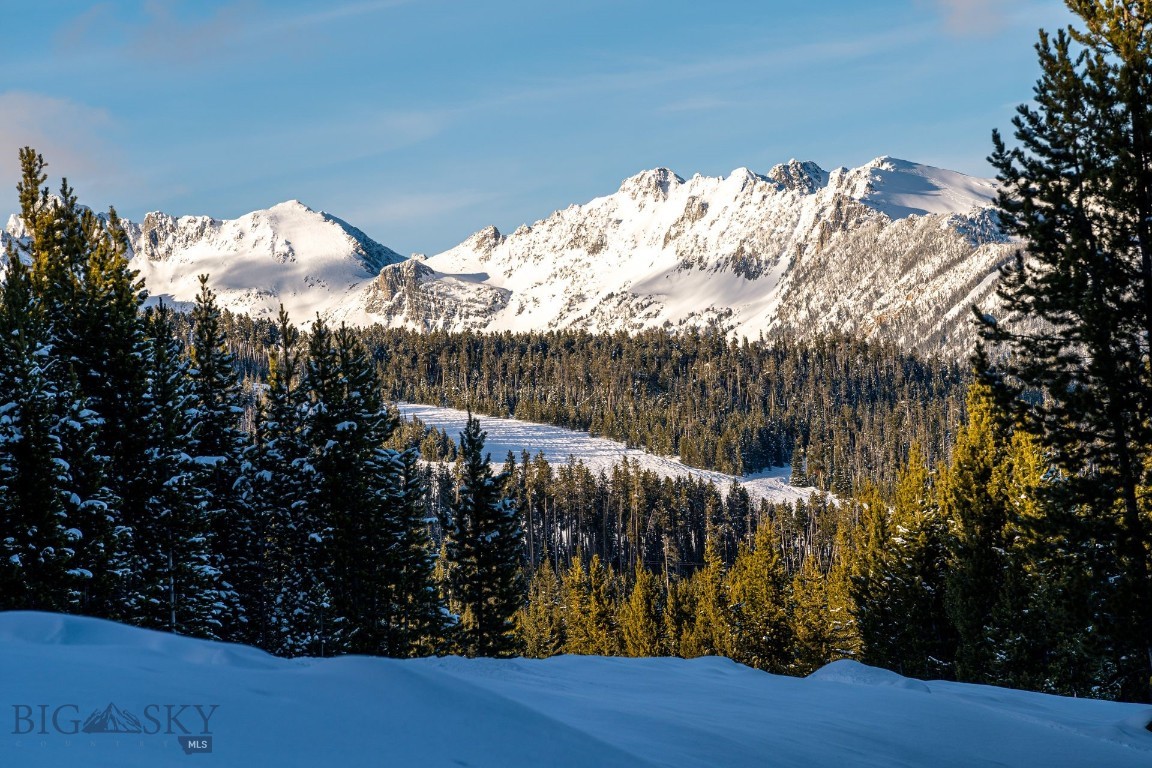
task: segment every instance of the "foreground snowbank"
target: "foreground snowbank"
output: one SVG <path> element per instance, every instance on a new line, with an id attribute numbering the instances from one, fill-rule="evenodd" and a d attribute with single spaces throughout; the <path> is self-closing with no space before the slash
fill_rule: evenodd
<path id="1" fill-rule="evenodd" d="M 280 660 L 249 648 L 187 639 L 91 619 L 11 611 L 0 616 L 0 766 L 344 766 L 753 766 L 776 765 L 851 766 L 1152 766 L 1152 707 L 1058 698 L 979 686 L 915 681 L 850 662 L 838 662 L 805 679 L 772 676 L 720 659 L 617 659 L 566 656 L 544 661 L 439 659 L 404 661 L 356 657 L 322 660 Z"/>

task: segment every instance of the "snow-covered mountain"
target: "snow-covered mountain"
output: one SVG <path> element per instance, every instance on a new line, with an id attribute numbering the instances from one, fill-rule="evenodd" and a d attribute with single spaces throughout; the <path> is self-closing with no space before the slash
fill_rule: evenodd
<path id="1" fill-rule="evenodd" d="M 340 316 L 342 308 L 357 306 L 364 286 L 386 266 L 403 261 L 402 256 L 370 239 L 367 235 L 342 220 L 293 200 L 231 220 L 218 220 L 203 216 L 173 217 L 163 213 L 148 213 L 140 223 L 128 222 L 126 228 L 134 253 L 134 267 L 140 271 L 152 296 L 163 296 L 174 302 L 192 301 L 198 289 L 198 275 L 207 273 L 223 307 L 257 316 L 275 315 L 281 302 L 296 321 L 309 320 L 318 312 L 326 316 Z"/>
<path id="2" fill-rule="evenodd" d="M 506 235 L 485 227 L 454 248 L 431 257 L 404 258 L 338 218 L 291 201 L 229 221 L 153 213 L 126 225 L 138 268 L 152 293 L 176 304 L 193 300 L 199 274 L 208 273 L 222 304 L 237 312 L 272 316 L 282 302 L 296 321 L 306 322 L 318 313 L 336 321 L 429 329 L 520 330 L 575 328 L 604 331 L 715 326 L 750 339 L 783 331 L 801 336 L 837 331 L 890 340 L 908 348 L 964 354 L 972 340 L 968 306 L 991 298 L 998 268 L 1014 250 L 997 226 L 994 182 L 884 156 L 861 167 L 826 172 L 814 164 L 792 161 L 761 175 L 741 168 L 724 178 L 696 176 L 686 180 L 666 168 L 645 171 L 624 181 L 617 192 L 560 211 Z M 13 217 L 6 234 L 20 236 L 20 221 Z"/>
<path id="3" fill-rule="evenodd" d="M 625 180 L 617 192 L 561 211 L 506 236 L 488 226 L 460 245 L 420 263 L 407 262 L 386 268 L 367 290 L 365 309 L 381 322 L 423 328 L 544 329 L 577 327 L 598 331 L 714 325 L 750 338 L 779 331 L 805 335 L 839 330 L 889 340 L 926 351 L 969 347 L 969 305 L 990 297 L 998 267 L 1013 250 L 999 229 L 992 205 L 995 183 L 885 156 L 857 169 L 826 172 L 814 164 L 792 161 L 761 175 L 740 168 L 725 178 L 695 176 L 687 181 L 666 168 L 647 171 Z"/>

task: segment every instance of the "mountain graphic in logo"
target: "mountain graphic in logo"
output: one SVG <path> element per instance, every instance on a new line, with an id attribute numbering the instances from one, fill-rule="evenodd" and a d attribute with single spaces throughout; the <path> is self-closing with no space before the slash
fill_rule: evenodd
<path id="1" fill-rule="evenodd" d="M 142 726 L 138 718 L 130 712 L 119 709 L 114 703 L 110 703 L 102 710 L 96 710 L 86 719 L 82 728 L 83 732 L 91 734 L 98 733 L 142 733 Z"/>

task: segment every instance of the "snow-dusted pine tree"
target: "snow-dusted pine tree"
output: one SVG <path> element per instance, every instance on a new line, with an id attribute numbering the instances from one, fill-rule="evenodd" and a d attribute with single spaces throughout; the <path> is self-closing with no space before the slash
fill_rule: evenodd
<path id="1" fill-rule="evenodd" d="M 452 503 L 447 552 L 451 563 L 451 601 L 457 608 L 459 619 L 457 644 L 460 652 L 468 656 L 500 656 L 510 654 L 515 646 L 513 618 L 525 599 L 521 571 L 524 559 L 524 546 L 519 523 L 512 506 L 503 494 L 504 477 L 493 477 L 489 456 L 483 451 L 485 435 L 477 419 L 469 415 L 465 430 L 461 434 L 456 493 Z"/>
<path id="2" fill-rule="evenodd" d="M 259 545 L 251 523 L 251 512 L 242 502 L 241 465 L 249 439 L 242 427 L 242 393 L 234 354 L 229 349 L 222 325 L 222 313 L 208 284 L 208 275 L 201 275 L 199 292 L 192 311 L 191 366 L 188 372 L 191 382 L 191 427 L 188 450 L 198 468 L 204 515 L 208 517 L 212 540 L 213 566 L 220 571 L 221 638 L 241 642 L 246 639 L 245 618 L 239 594 L 252 570 L 252 557 Z"/>
<path id="3" fill-rule="evenodd" d="M 212 557 L 210 518 L 206 512 L 201 470 L 189 452 L 194 412 L 188 361 L 177 339 L 171 310 L 162 304 L 146 313 L 146 330 L 148 337 L 146 410 L 142 426 L 145 431 L 145 460 L 129 488 L 134 502 L 124 506 L 124 522 L 130 529 L 129 545 L 120 584 L 122 592 L 116 606 L 117 616 L 136 625 L 203 637 L 219 637 L 222 605 L 219 572 Z"/>

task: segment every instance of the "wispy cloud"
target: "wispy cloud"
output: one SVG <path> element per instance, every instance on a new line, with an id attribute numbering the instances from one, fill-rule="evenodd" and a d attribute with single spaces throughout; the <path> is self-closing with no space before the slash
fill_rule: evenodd
<path id="1" fill-rule="evenodd" d="M 350 214 L 370 224 L 385 225 L 409 222 L 413 220 L 427 221 L 441 220 L 445 215 L 466 209 L 491 199 L 491 191 L 457 189 L 440 192 L 409 192 L 387 195 L 374 199 L 371 205 L 353 208 Z"/>
<path id="2" fill-rule="evenodd" d="M 1063 0 L 916 0 L 919 5 L 932 8 L 937 12 L 946 31 L 957 37 L 985 37 L 999 34 L 1011 27 L 1028 27 L 1062 25 L 1071 18 Z"/>
<path id="3" fill-rule="evenodd" d="M 271 53 L 299 53 L 318 29 L 329 24 L 385 12 L 415 0 L 364 0 L 333 5 L 323 10 L 285 15 L 281 9 L 266 0 L 241 0 L 210 10 L 186 0 L 145 0 L 137 17 L 120 13 L 109 3 L 98 3 L 77 16 L 56 33 L 56 45 L 62 50 L 115 45 L 117 50 L 140 60 L 181 65 L 212 61 L 225 54 L 240 52 L 251 53 L 253 47 Z M 284 41 L 284 34 L 294 34 L 292 41 Z"/>
<path id="4" fill-rule="evenodd" d="M 310 27 L 327 23 L 346 20 L 350 18 L 374 14 L 412 3 L 416 0 L 371 0 L 363 2 L 356 2 L 337 5 L 322 11 L 312 12 L 284 18 L 273 25 L 280 28 L 295 28 Z"/>
<path id="5" fill-rule="evenodd" d="M 672 113 L 697 112 L 725 109 L 734 105 L 734 101 L 713 96 L 704 95 L 676 100 L 668 103 L 661 107 L 661 112 Z"/>
<path id="6" fill-rule="evenodd" d="M 639 92 L 670 86 L 682 87 L 704 84 L 709 87 L 718 82 L 730 86 L 743 81 L 764 79 L 790 71 L 810 69 L 813 63 L 828 65 L 851 62 L 878 55 L 929 33 L 927 27 L 900 26 L 875 35 L 781 45 L 771 40 L 753 50 L 721 55 L 705 55 L 687 59 L 651 58 L 614 61 L 605 71 L 528 82 L 485 101 L 482 106 L 497 106 L 518 102 L 544 101 L 610 93 Z M 689 110 L 694 103 L 703 104 L 700 97 L 688 95 L 680 102 Z"/>
<path id="7" fill-rule="evenodd" d="M 24 146 L 31 146 L 44 155 L 54 170 L 58 168 L 71 177 L 81 174 L 96 175 L 109 171 L 116 162 L 103 135 L 112 123 L 110 116 L 103 110 L 67 100 L 21 91 L 0 92 L 0 153 L 0 178 L 17 179 L 19 168 L 17 150 Z"/>
<path id="8" fill-rule="evenodd" d="M 974 35 L 991 35 L 1001 30 L 1008 23 L 1008 17 L 1005 11 L 1005 0 L 934 0 L 944 16 L 948 30 L 954 34 L 965 36 Z"/>

